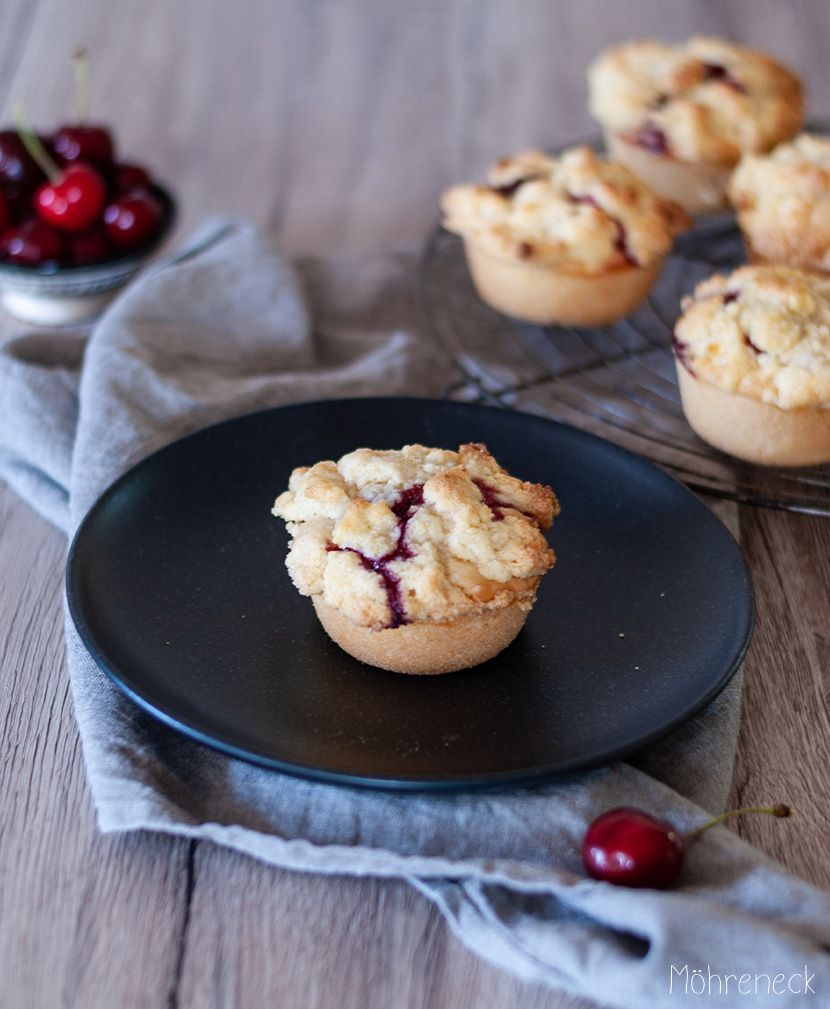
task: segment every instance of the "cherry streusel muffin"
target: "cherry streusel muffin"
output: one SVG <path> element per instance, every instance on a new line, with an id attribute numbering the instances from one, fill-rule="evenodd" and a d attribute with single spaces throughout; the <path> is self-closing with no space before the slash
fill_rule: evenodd
<path id="1" fill-rule="evenodd" d="M 739 225 L 743 234 L 749 260 L 756 263 L 778 263 L 800 268 L 830 272 L 830 138 L 803 132 L 790 142 L 781 144 L 767 155 L 745 155 L 731 177 L 728 192 L 730 200 L 735 207 Z"/>
<path id="2" fill-rule="evenodd" d="M 704 213 L 726 206 L 726 189 L 730 173 L 744 153 L 762 153 L 797 134 L 805 116 L 802 88 L 797 76 L 764 53 L 717 38 L 697 36 L 677 46 L 650 40 L 633 41 L 603 52 L 588 68 L 589 110 L 602 127 L 610 157 L 625 164 L 662 195 L 681 204 L 691 214 Z"/>
<path id="3" fill-rule="evenodd" d="M 603 161 L 588 147 L 577 147 L 555 157 L 534 149 L 497 163 L 490 171 L 487 185 L 457 185 L 442 194 L 443 225 L 463 238 L 472 278 L 481 298 L 501 312 L 532 323 L 588 326 L 609 324 L 631 313 L 645 299 L 677 234 L 692 223 L 678 206 L 657 196 L 624 166 Z"/>
<path id="4" fill-rule="evenodd" d="M 324 628 L 343 649 L 366 663 L 398 672 L 422 674 L 442 673 L 477 665 L 504 649 L 518 634 L 534 602 L 539 579 L 556 561 L 543 534 L 560 510 L 551 488 L 521 481 L 503 470 L 482 444 L 462 445 L 457 452 L 414 444 L 390 452 L 361 448 L 335 461 L 325 461 L 293 470 L 287 491 L 278 496 L 272 512 L 285 520 L 292 539 L 286 563 L 297 590 L 311 598 Z"/>
<path id="5" fill-rule="evenodd" d="M 749 266 L 737 269 L 729 276 L 716 275 L 701 283 L 683 303 L 684 312 L 675 328 L 674 346 L 683 411 L 692 429 L 709 444 L 746 461 L 783 466 L 811 465 L 830 461 L 830 278 L 785 267 Z"/>

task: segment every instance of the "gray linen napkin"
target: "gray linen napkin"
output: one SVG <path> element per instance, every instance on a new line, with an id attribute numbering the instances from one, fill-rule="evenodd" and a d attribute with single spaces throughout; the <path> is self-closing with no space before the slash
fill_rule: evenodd
<path id="1" fill-rule="evenodd" d="M 830 998 L 830 897 L 795 878 L 723 827 L 709 832 L 691 848 L 681 881 L 671 891 L 633 891 L 586 879 L 579 862 L 580 839 L 593 816 L 616 805 L 634 805 L 659 812 L 685 831 L 724 803 L 731 776 L 740 704 L 740 676 L 696 719 L 632 763 L 614 765 L 567 782 L 499 793 L 448 795 L 392 794 L 313 783 L 264 770 L 211 751 L 156 722 L 123 696 L 92 661 L 67 618 L 69 671 L 85 762 L 100 827 L 105 832 L 147 829 L 214 841 L 279 866 L 301 871 L 405 878 L 439 907 L 458 938 L 482 957 L 516 974 L 626 1009 L 674 1006 L 684 998 L 724 991 L 723 1004 L 743 1004 L 740 994 L 752 993 L 755 1005 L 801 1005 L 805 993 Z M 339 262 L 302 261 L 295 273 L 246 222 L 216 221 L 207 223 L 184 252 L 147 270 L 114 304 L 92 331 L 20 337 L 0 348 L 0 475 L 40 512 L 70 535 L 106 485 L 139 459 L 184 433 L 252 410 L 306 400 L 361 395 L 439 395 L 452 378 L 447 362 L 421 335 L 412 292 L 413 258 L 403 255 Z"/>

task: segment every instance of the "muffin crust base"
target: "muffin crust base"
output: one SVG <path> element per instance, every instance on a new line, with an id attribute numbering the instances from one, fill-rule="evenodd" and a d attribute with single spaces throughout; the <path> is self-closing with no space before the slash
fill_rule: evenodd
<path id="1" fill-rule="evenodd" d="M 316 595 L 312 600 L 316 612 L 324 628 L 334 642 L 350 655 L 370 665 L 395 672 L 420 675 L 441 674 L 475 666 L 496 655 L 511 643 L 524 625 L 529 611 L 516 602 L 498 610 L 462 617 L 446 623 L 417 622 L 375 631 L 354 624 Z"/>
<path id="2" fill-rule="evenodd" d="M 769 403 L 724 391 L 702 378 L 692 376 L 677 359 L 676 366 L 683 410 L 690 427 L 707 443 L 737 458 L 754 463 L 787 467 L 815 465 L 830 461 L 830 409 L 811 407 L 787 410 Z"/>
<path id="3" fill-rule="evenodd" d="M 465 240 L 465 252 L 473 281 L 481 299 L 500 312 L 524 321 L 544 325 L 557 324 L 581 327 L 606 325 L 618 321 L 633 312 L 646 298 L 662 267 L 663 257 L 644 267 L 625 266 L 599 274 L 566 272 L 551 265 L 515 262 L 495 257 Z"/>
<path id="4" fill-rule="evenodd" d="M 623 164 L 636 174 L 659 195 L 677 203 L 690 215 L 696 216 L 727 208 L 727 187 L 734 165 L 725 165 L 718 163 L 695 163 L 683 162 L 669 156 L 657 157 L 613 133 L 605 133 L 605 144 L 610 160 Z"/>

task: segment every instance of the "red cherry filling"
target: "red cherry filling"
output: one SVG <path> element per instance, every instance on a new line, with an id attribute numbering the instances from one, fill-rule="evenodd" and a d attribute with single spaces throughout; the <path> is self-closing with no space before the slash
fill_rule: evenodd
<path id="1" fill-rule="evenodd" d="M 483 502 L 491 511 L 495 521 L 502 521 L 505 517 L 505 510 L 510 510 L 518 512 L 536 523 L 536 516 L 519 508 L 514 504 L 500 498 L 495 488 L 482 480 L 474 478 L 472 481 L 479 491 Z"/>
<path id="2" fill-rule="evenodd" d="M 628 138 L 632 142 L 643 149 L 654 157 L 670 157 L 670 149 L 666 135 L 658 126 L 647 122 Z"/>
<path id="3" fill-rule="evenodd" d="M 539 177 L 535 175 L 527 175 L 519 178 L 509 183 L 491 186 L 492 191 L 497 193 L 506 197 L 510 197 L 524 184 Z"/>
<path id="4" fill-rule="evenodd" d="M 379 575 L 386 594 L 391 617 L 389 627 L 394 628 L 409 622 L 407 618 L 400 587 L 400 578 L 388 567 L 393 561 L 412 559 L 414 555 L 405 542 L 406 527 L 415 510 L 423 504 L 423 484 L 417 484 L 403 490 L 396 501 L 390 506 L 398 521 L 398 536 L 395 548 L 380 558 L 372 558 L 353 548 L 341 547 L 331 543 L 327 544 L 327 550 L 351 552 L 357 555 L 363 567 Z"/>
<path id="5" fill-rule="evenodd" d="M 490 510 L 493 516 L 496 521 L 501 521 L 505 518 L 504 511 L 507 508 L 513 508 L 513 506 L 499 497 L 495 489 L 481 480 L 476 479 L 472 481 L 479 490 L 483 502 Z"/>
<path id="6" fill-rule="evenodd" d="M 390 627 L 394 628 L 408 623 L 400 585 L 400 577 L 388 567 L 394 561 L 411 559 L 415 555 L 407 544 L 405 538 L 408 523 L 417 509 L 424 504 L 423 484 L 416 484 L 401 491 L 395 502 L 390 506 L 398 521 L 398 536 L 395 548 L 379 558 L 371 558 L 352 547 L 342 547 L 329 542 L 326 547 L 327 551 L 340 551 L 353 553 L 358 556 L 363 567 L 379 575 L 386 593 L 391 616 Z M 519 512 L 535 522 L 535 516 L 518 508 L 514 504 L 500 499 L 495 488 L 480 480 L 472 479 L 482 496 L 482 500 L 490 509 L 496 522 L 504 519 L 504 509 L 511 509 Z"/>
<path id="7" fill-rule="evenodd" d="M 44 221 L 64 231 L 77 232 L 85 230 L 99 218 L 106 199 L 106 191 L 103 179 L 99 172 L 90 165 L 76 163 L 67 168 L 52 181 L 45 183 L 35 193 L 34 201 L 36 212 Z"/>
<path id="8" fill-rule="evenodd" d="M 630 265 L 639 266 L 638 262 L 628 246 L 626 230 L 620 221 L 608 214 L 590 194 L 578 194 L 568 193 L 568 199 L 573 203 L 590 205 L 601 211 L 614 225 L 616 230 L 615 247 Z"/>
<path id="9" fill-rule="evenodd" d="M 696 377 L 689 361 L 689 347 L 688 343 L 678 338 L 676 334 L 673 334 L 672 341 L 672 348 L 675 356 L 678 360 L 692 377 Z M 731 290 L 720 295 L 716 294 L 710 295 L 703 300 L 720 297 L 724 305 L 728 304 L 738 299 L 740 295 L 740 290 Z M 757 347 L 750 341 L 749 337 L 745 335 L 744 340 L 757 354 L 764 353 L 761 349 Z"/>
<path id="10" fill-rule="evenodd" d="M 704 68 L 703 81 L 717 81 L 739 93 L 746 94 L 747 90 L 745 84 L 731 73 L 727 68 L 719 64 L 705 63 Z"/>
<path id="11" fill-rule="evenodd" d="M 394 514 L 401 520 L 407 521 L 411 516 L 411 509 L 419 507 L 423 505 L 424 501 L 423 495 L 424 485 L 419 483 L 412 486 L 401 491 L 397 500 L 391 507 Z"/>
<path id="12" fill-rule="evenodd" d="M 672 335 L 672 347 L 674 355 L 680 363 L 692 377 L 696 377 L 695 373 L 690 364 L 689 359 L 689 343 L 680 339 L 676 335 Z"/>
<path id="13" fill-rule="evenodd" d="M 380 576 L 386 594 L 391 616 L 389 627 L 394 628 L 408 623 L 406 615 L 400 588 L 400 578 L 389 569 L 388 565 L 391 561 L 410 559 L 413 555 L 403 542 L 399 541 L 397 548 L 380 558 L 373 559 L 352 548 L 330 547 L 336 550 L 343 550 L 357 554 L 364 568 L 374 572 Z"/>
<path id="14" fill-rule="evenodd" d="M 500 499 L 496 493 L 495 489 L 478 479 L 474 479 L 473 482 L 480 491 L 483 503 L 490 508 L 493 518 L 497 521 L 502 521 L 504 518 L 504 509 L 508 507 L 507 503 Z"/>
<path id="15" fill-rule="evenodd" d="M 646 887 L 663 888 L 675 880 L 681 869 L 685 852 L 684 841 L 671 824 L 632 807 L 620 807 L 602 815 L 592 822 L 585 835 L 582 851 L 583 863 L 588 873 L 594 878 L 632 887 Z"/>

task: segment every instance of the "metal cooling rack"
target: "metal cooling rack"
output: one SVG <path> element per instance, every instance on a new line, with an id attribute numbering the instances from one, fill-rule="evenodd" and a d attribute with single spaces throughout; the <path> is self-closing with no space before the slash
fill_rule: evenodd
<path id="1" fill-rule="evenodd" d="M 760 467 L 742 463 L 707 446 L 693 434 L 682 414 L 670 341 L 682 298 L 701 280 L 719 270 L 730 270 L 745 261 L 741 239 L 732 215 L 723 214 L 678 239 L 648 300 L 636 313 L 610 327 L 583 329 L 529 325 L 499 314 L 481 301 L 470 280 L 461 239 L 437 226 L 424 249 L 419 272 L 419 294 L 426 323 L 436 341 L 452 359 L 462 378 L 446 392 L 448 396 L 542 415 L 591 432 L 646 457 L 695 491 L 744 503 L 830 517 L 830 466 L 790 469 Z"/>

